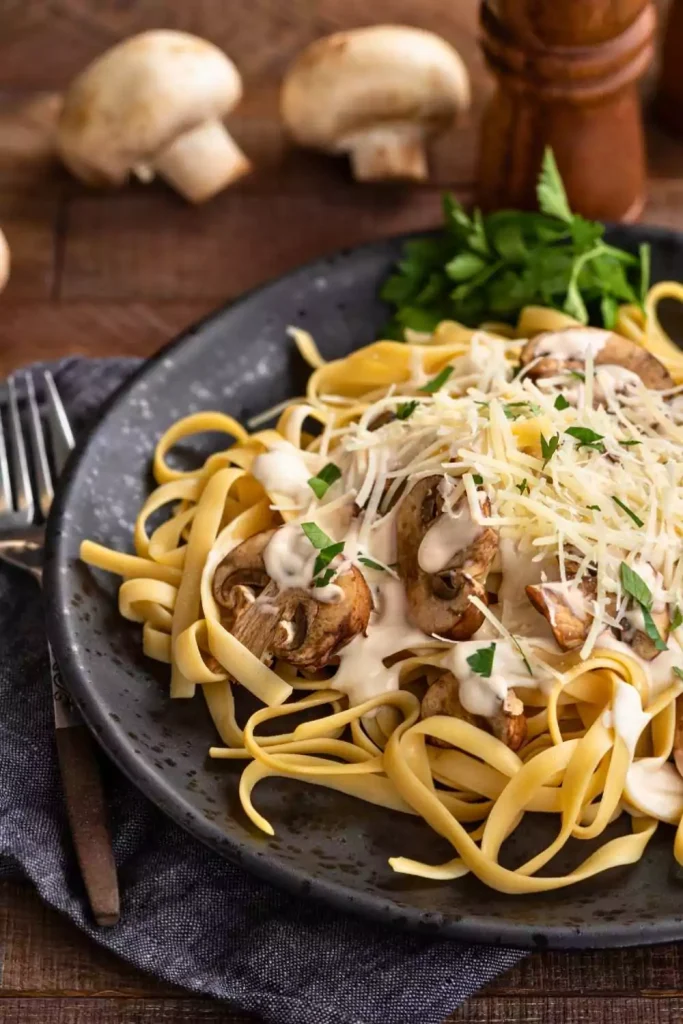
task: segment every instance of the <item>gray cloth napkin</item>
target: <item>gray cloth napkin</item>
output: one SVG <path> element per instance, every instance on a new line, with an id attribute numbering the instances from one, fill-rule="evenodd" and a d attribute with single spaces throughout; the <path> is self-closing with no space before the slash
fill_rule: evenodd
<path id="1" fill-rule="evenodd" d="M 0 874 L 21 873 L 34 884 L 44 901 L 72 919 L 95 940 L 139 968 L 194 991 L 218 997 L 273 1024 L 439 1024 L 472 993 L 525 956 L 522 950 L 466 945 L 368 923 L 276 890 L 205 848 L 160 813 L 103 756 L 102 761 L 122 897 L 122 921 L 113 929 L 98 929 L 91 924 L 66 825 L 54 742 L 48 664 L 40 603 L 34 581 L 9 567 L 0 566 L 0 784 Z M 76 431 L 83 430 L 108 396 L 134 369 L 138 361 L 70 359 L 54 366 L 58 385 Z"/>

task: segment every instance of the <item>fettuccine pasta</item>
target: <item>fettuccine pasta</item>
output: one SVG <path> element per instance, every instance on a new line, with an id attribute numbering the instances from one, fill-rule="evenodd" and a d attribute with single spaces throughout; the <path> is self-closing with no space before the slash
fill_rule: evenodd
<path id="1" fill-rule="evenodd" d="M 187 700 L 201 689 L 221 740 L 210 748 L 211 757 L 245 762 L 240 784 L 241 805 L 252 822 L 269 835 L 275 830 L 253 802 L 257 783 L 278 775 L 336 790 L 402 814 L 418 815 L 452 846 L 452 859 L 438 865 L 387 851 L 393 870 L 447 882 L 470 872 L 498 891 L 521 894 L 561 888 L 641 857 L 660 820 L 677 827 L 673 854 L 683 864 L 683 781 L 675 765 L 679 742 L 677 699 L 683 692 L 683 398 L 683 356 L 661 328 L 656 305 L 665 296 L 683 301 L 683 286 L 667 282 L 652 287 L 644 308 L 621 307 L 613 333 L 583 327 L 562 313 L 538 307 L 524 308 L 515 330 L 492 322 L 477 330 L 443 321 L 431 335 L 408 334 L 408 343 L 381 341 L 327 363 L 308 334 L 292 334 L 312 369 L 306 395 L 280 408 L 276 427 L 248 430 L 222 412 L 201 412 L 174 423 L 157 443 L 153 466 L 157 486 L 138 513 L 130 554 L 85 541 L 80 555 L 91 566 L 121 575 L 119 613 L 141 626 L 144 653 L 170 665 L 170 696 Z M 554 840 L 524 864 L 503 866 L 500 849 L 528 813 L 551 815 L 558 821 Z M 177 443 L 206 431 L 225 433 L 228 444 L 194 471 L 181 471 L 168 456 Z M 603 843 L 568 873 L 553 874 L 552 859 L 569 841 L 602 838 Z M 240 712 L 239 690 L 248 690 L 260 708 L 245 718 Z M 621 835 L 603 833 L 619 817 L 630 825 Z"/>

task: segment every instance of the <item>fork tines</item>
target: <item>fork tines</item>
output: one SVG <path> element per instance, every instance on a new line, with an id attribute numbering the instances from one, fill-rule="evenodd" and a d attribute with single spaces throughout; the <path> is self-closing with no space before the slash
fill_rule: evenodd
<path id="1" fill-rule="evenodd" d="M 44 396 L 43 415 L 37 397 L 33 375 L 29 372 L 11 376 L 7 382 L 7 401 L 5 417 L 0 414 L 0 530 L 28 525 L 34 521 L 37 506 L 41 517 L 46 519 L 54 496 L 53 473 L 58 477 L 75 442 L 64 407 L 50 371 L 42 371 Z M 25 404 L 25 429 L 21 413 L 18 386 L 22 381 Z M 48 453 L 45 423 L 50 444 L 51 462 Z M 31 454 L 31 468 L 28 455 L 29 449 Z"/>

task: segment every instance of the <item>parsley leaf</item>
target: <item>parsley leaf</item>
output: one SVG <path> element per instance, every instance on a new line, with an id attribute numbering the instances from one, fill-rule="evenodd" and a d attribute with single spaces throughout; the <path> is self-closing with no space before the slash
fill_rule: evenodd
<path id="1" fill-rule="evenodd" d="M 626 447 L 639 445 L 642 443 L 640 440 L 632 439 L 627 439 L 629 440 L 619 441 L 619 444 Z"/>
<path id="2" fill-rule="evenodd" d="M 560 438 L 559 434 L 554 435 L 548 442 L 542 433 L 540 437 L 542 456 L 544 460 L 543 467 L 544 468 L 557 450 L 559 444 Z"/>
<path id="3" fill-rule="evenodd" d="M 601 509 L 599 505 L 594 504 L 592 505 L 585 506 L 590 510 L 594 510 L 601 511 Z"/>
<path id="4" fill-rule="evenodd" d="M 620 565 L 620 579 L 622 590 L 637 601 L 643 607 L 651 608 L 653 600 L 649 587 L 638 573 L 622 561 Z"/>
<path id="5" fill-rule="evenodd" d="M 617 497 L 613 495 L 612 499 L 632 520 L 637 526 L 642 528 L 644 526 L 644 522 L 626 505 Z"/>
<path id="6" fill-rule="evenodd" d="M 483 478 L 482 476 L 478 474 L 474 474 L 473 477 L 473 482 L 478 486 L 483 485 Z"/>
<path id="7" fill-rule="evenodd" d="M 319 499 L 323 497 L 329 488 L 334 483 L 341 478 L 342 474 L 340 469 L 335 464 L 330 462 L 323 467 L 316 476 L 309 479 L 308 484 Z"/>
<path id="8" fill-rule="evenodd" d="M 581 382 L 585 382 L 585 373 L 581 371 L 573 370 L 568 370 L 570 376 L 581 381 Z"/>
<path id="9" fill-rule="evenodd" d="M 488 647 L 480 649 L 466 659 L 467 662 L 474 672 L 487 679 L 491 676 L 496 647 L 494 642 Z"/>
<path id="10" fill-rule="evenodd" d="M 359 556 L 358 559 L 361 563 L 369 568 L 381 571 L 386 571 L 385 566 L 384 566 L 365 556 Z"/>
<path id="11" fill-rule="evenodd" d="M 312 545 L 318 549 L 323 549 L 333 544 L 332 539 L 316 524 L 312 522 L 301 523 L 302 530 Z"/>
<path id="12" fill-rule="evenodd" d="M 450 377 L 454 370 L 454 366 L 445 366 L 438 374 L 419 389 L 421 391 L 427 393 L 432 394 L 440 390 Z"/>
<path id="13" fill-rule="evenodd" d="M 571 436 L 579 442 L 578 448 L 585 447 L 594 449 L 603 454 L 606 449 L 602 443 L 604 435 L 601 435 L 589 428 L 583 427 L 570 427 L 564 432 Z"/>
<path id="14" fill-rule="evenodd" d="M 651 610 L 653 603 L 653 596 L 648 586 L 639 574 L 629 567 L 626 563 L 622 562 L 620 566 L 620 579 L 623 590 L 639 604 L 643 615 L 644 629 L 645 633 L 653 642 L 657 650 L 661 651 L 668 650 L 667 645 L 662 638 L 652 617 Z"/>
<path id="15" fill-rule="evenodd" d="M 344 542 L 342 541 L 330 545 L 320 550 L 314 564 L 314 576 L 317 576 L 337 555 L 341 554 L 344 548 Z"/>
<path id="16" fill-rule="evenodd" d="M 671 617 L 671 628 L 675 630 L 679 628 L 683 623 L 683 615 L 680 610 L 678 606 L 675 606 Z"/>
<path id="17" fill-rule="evenodd" d="M 570 407 L 570 404 L 565 397 L 560 393 L 555 400 L 554 404 L 554 408 L 561 411 L 566 409 Z"/>
<path id="18" fill-rule="evenodd" d="M 543 157 L 541 171 L 539 177 L 537 190 L 539 207 L 542 212 L 570 224 L 572 224 L 573 216 L 551 147 L 546 147 Z"/>
<path id="19" fill-rule="evenodd" d="M 381 297 L 393 307 L 393 318 L 388 329 L 389 336 L 402 338 L 405 327 L 431 332 L 438 322 L 449 318 L 473 327 L 492 317 L 515 323 L 523 306 L 536 305 L 567 310 L 583 322 L 592 322 L 613 328 L 620 303 L 635 303 L 644 297 L 649 279 L 649 249 L 641 245 L 638 258 L 604 241 L 604 225 L 572 213 L 553 154 L 548 148 L 544 154 L 536 192 L 540 212 L 500 210 L 484 215 L 476 208 L 470 215 L 452 195 L 443 196 L 444 231 L 440 236 L 411 240 L 404 245 L 402 257 L 381 289 Z"/>
<path id="20" fill-rule="evenodd" d="M 645 633 L 653 641 L 655 648 L 659 651 L 664 651 L 669 648 L 662 638 L 652 617 L 651 611 L 643 606 L 641 606 L 643 616 Z"/>
<path id="21" fill-rule="evenodd" d="M 415 410 L 420 403 L 416 400 L 412 400 L 401 404 L 397 407 L 396 415 L 399 420 L 407 420 Z"/>
<path id="22" fill-rule="evenodd" d="M 335 570 L 332 568 L 327 568 L 324 572 L 313 581 L 313 586 L 317 588 L 323 587 L 328 585 L 335 574 Z"/>
<path id="23" fill-rule="evenodd" d="M 521 484 L 515 485 L 521 495 L 524 495 L 525 491 L 528 495 L 530 492 L 529 486 L 526 477 Z"/>

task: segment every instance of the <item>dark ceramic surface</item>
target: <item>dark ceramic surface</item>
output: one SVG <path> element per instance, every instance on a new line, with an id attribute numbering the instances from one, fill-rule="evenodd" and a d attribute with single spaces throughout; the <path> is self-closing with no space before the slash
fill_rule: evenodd
<path id="1" fill-rule="evenodd" d="M 116 603 L 118 580 L 80 564 L 76 556 L 83 537 L 129 551 L 133 519 L 150 486 L 149 465 L 155 440 L 170 423 L 189 412 L 218 407 L 242 420 L 301 390 L 308 374 L 284 333 L 288 323 L 311 329 L 325 356 L 338 356 L 372 340 L 387 317 L 376 291 L 401 246 L 393 239 L 319 261 L 266 286 L 208 318 L 150 361 L 116 396 L 71 462 L 50 522 L 46 579 L 49 633 L 69 685 L 86 718 L 110 756 L 155 803 L 198 838 L 246 868 L 307 898 L 317 897 L 349 911 L 458 938 L 530 946 L 608 946 L 663 941 L 683 937 L 683 884 L 672 855 L 673 830 L 662 826 L 642 861 L 632 868 L 615 870 L 566 891 L 512 898 L 489 890 L 472 877 L 442 885 L 392 874 L 386 857 L 398 853 L 438 863 L 453 855 L 447 845 L 416 820 L 326 790 L 289 781 L 269 781 L 256 788 L 255 802 L 276 828 L 275 839 L 261 834 L 245 819 L 237 800 L 238 768 L 206 761 L 207 747 L 217 738 L 202 699 L 170 702 L 167 695 L 167 668 L 142 657 L 139 628 L 119 618 Z M 655 276 L 683 279 L 683 238 L 664 230 L 622 228 L 613 233 L 613 240 L 632 246 L 645 237 L 653 240 Z M 511 844 L 510 858 L 525 858 L 551 835 L 548 822 L 529 817 Z"/>

